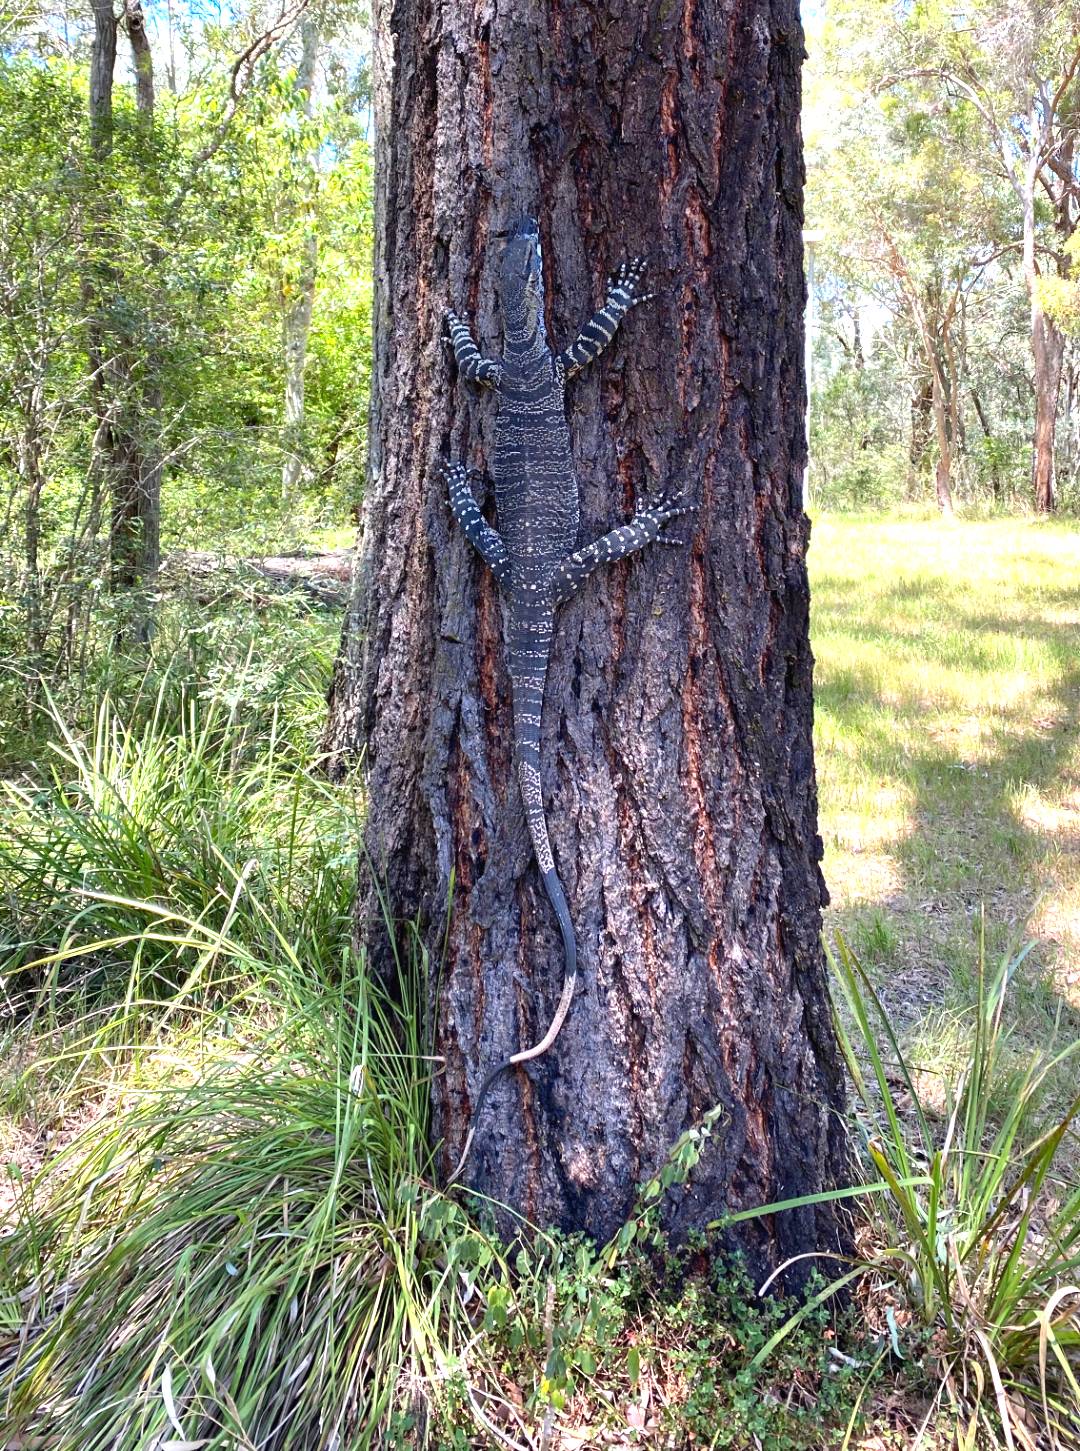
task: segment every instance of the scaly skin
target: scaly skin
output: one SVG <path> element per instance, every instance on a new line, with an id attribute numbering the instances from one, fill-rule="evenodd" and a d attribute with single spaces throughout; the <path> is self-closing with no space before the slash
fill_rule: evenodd
<path id="1" fill-rule="evenodd" d="M 459 371 L 469 380 L 493 389 L 499 398 L 493 466 L 498 532 L 481 517 L 463 465 L 442 465 L 453 515 L 508 593 L 510 605 L 509 661 L 513 692 L 516 769 L 527 821 L 544 886 L 559 923 L 565 954 L 564 984 L 559 1004 L 543 1039 L 493 1067 L 480 1088 L 462 1155 L 449 1183 L 459 1178 L 472 1144 L 477 1119 L 492 1083 L 505 1068 L 541 1056 L 555 1040 L 570 1007 L 576 981 L 576 946 L 566 900 L 555 868 L 543 808 L 540 768 L 540 726 L 546 674 L 554 630 L 554 611 L 599 564 L 615 561 L 651 542 L 679 543 L 660 534 L 665 523 L 688 509 L 670 494 L 637 511 L 631 521 L 575 552 L 580 503 L 565 411 L 565 381 L 601 354 L 628 310 L 654 296 L 638 292 L 644 266 L 640 259 L 620 267 L 610 281 L 603 307 L 586 322 L 571 347 L 556 355 L 550 349 L 544 328 L 542 259 L 537 222 L 526 217 L 510 231 L 503 257 L 500 292 L 505 337 L 502 362 L 482 356 L 467 325 L 452 311 L 446 318 Z"/>

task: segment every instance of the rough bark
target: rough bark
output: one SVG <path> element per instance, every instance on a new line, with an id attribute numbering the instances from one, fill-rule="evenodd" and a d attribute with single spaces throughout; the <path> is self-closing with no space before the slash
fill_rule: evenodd
<path id="1" fill-rule="evenodd" d="M 910 402 L 911 426 L 909 456 L 912 471 L 918 475 L 923 471 L 933 432 L 933 373 L 921 371 L 913 389 Z"/>
<path id="2" fill-rule="evenodd" d="M 125 23 L 132 51 L 136 88 L 136 105 L 138 113 L 147 122 L 152 121 L 155 104 L 155 95 L 152 56 L 141 0 L 125 0 Z"/>
<path id="3" fill-rule="evenodd" d="M 112 95 L 117 43 L 117 22 L 113 9 L 112 0 L 90 0 L 94 23 L 94 35 L 91 47 L 89 94 L 89 112 L 92 150 L 95 160 L 101 161 L 107 154 L 111 145 L 112 127 Z"/>
<path id="4" fill-rule="evenodd" d="M 938 507 L 944 516 L 951 518 L 954 514 L 951 486 L 952 449 L 948 410 L 944 395 L 940 373 L 936 368 L 933 375 L 932 394 L 932 406 L 937 447 L 937 458 L 935 466 L 935 494 Z"/>
<path id="5" fill-rule="evenodd" d="M 1051 513 L 1056 507 L 1055 449 L 1056 426 L 1065 339 L 1054 324 L 1043 312 L 1033 293 L 1031 331 L 1034 368 L 1035 415 L 1033 442 L 1032 480 L 1036 511 Z"/>
<path id="6" fill-rule="evenodd" d="M 635 311 L 602 361 L 570 386 L 570 417 L 586 541 L 631 514 L 635 495 L 682 482 L 697 506 L 680 549 L 653 549 L 598 574 L 560 613 L 543 723 L 544 788 L 555 855 L 576 924 L 581 985 L 553 1051 L 496 1083 L 479 1122 L 467 1182 L 539 1221 L 606 1236 L 624 1219 L 638 1182 L 661 1162 L 677 1134 L 716 1102 L 726 1114 L 689 1186 L 668 1208 L 675 1231 L 703 1224 L 723 1210 L 813 1191 L 842 1174 L 842 1085 L 828 1011 L 819 937 L 823 896 L 814 768 L 803 473 L 802 168 L 798 120 L 802 35 L 795 0 L 700 0 L 621 7 L 536 0 L 497 9 L 487 0 L 383 0 L 377 27 L 376 295 L 369 481 L 354 596 L 332 692 L 327 747 L 339 767 L 363 746 L 369 777 L 369 810 L 358 909 L 358 933 L 380 965 L 390 962 L 376 887 L 404 920 L 418 917 L 437 975 L 434 1106 L 444 1168 L 455 1162 L 485 1070 L 544 1031 L 561 988 L 562 948 L 533 863 L 514 777 L 502 605 L 493 580 L 453 526 L 433 466 L 447 453 L 482 468 L 491 460 L 495 404 L 456 378 L 441 333 L 447 306 L 469 312 L 488 351 L 500 345 L 494 303 L 499 231 L 523 211 L 539 216 L 546 256 L 549 335 L 565 345 L 602 296 L 605 276 L 624 256 L 646 255 L 657 300 Z M 790 1254 L 836 1244 L 833 1212 L 813 1207 L 743 1226 L 733 1238 L 759 1270 Z"/>
<path id="7" fill-rule="evenodd" d="M 1034 422 L 1032 452 L 1032 484 L 1036 511 L 1052 512 L 1056 504 L 1056 491 L 1054 451 L 1057 412 L 1064 344 L 1061 334 L 1042 309 L 1037 290 L 1039 271 L 1036 254 L 1036 222 L 1035 199 L 1040 169 L 1037 156 L 1028 162 L 1022 181 L 1023 263 L 1030 304 L 1030 330 L 1034 378 Z"/>

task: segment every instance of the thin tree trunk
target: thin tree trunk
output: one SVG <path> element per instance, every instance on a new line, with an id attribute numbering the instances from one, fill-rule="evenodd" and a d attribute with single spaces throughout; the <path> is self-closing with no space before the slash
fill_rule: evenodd
<path id="1" fill-rule="evenodd" d="M 113 9 L 112 0 L 90 0 L 94 23 L 94 36 L 91 47 L 89 95 L 89 109 L 92 153 L 95 161 L 100 162 L 106 158 L 111 148 L 113 116 L 112 111 L 112 95 L 117 43 L 117 21 Z"/>
<path id="2" fill-rule="evenodd" d="M 935 467 L 935 494 L 939 508 L 944 516 L 951 518 L 954 514 L 951 487 L 951 469 L 952 455 L 947 408 L 940 374 L 936 369 L 933 378 L 932 403 L 938 455 Z"/>
<path id="3" fill-rule="evenodd" d="M 1054 444 L 1064 342 L 1059 331 L 1043 311 L 1038 298 L 1037 285 L 1035 192 L 1038 182 L 1038 165 L 1035 159 L 1026 166 L 1022 190 L 1023 218 L 1023 262 L 1030 303 L 1030 331 L 1034 370 L 1034 405 L 1035 411 L 1032 454 L 1032 482 L 1036 511 L 1052 512 L 1056 503 Z"/>
<path id="4" fill-rule="evenodd" d="M 26 578 L 26 612 L 28 679 L 27 699 L 29 707 L 38 697 L 37 672 L 42 668 L 45 643 L 40 552 L 41 544 L 41 505 L 44 492 L 45 478 L 42 460 L 42 385 L 39 381 L 34 387 L 22 421 L 17 448 L 19 472 L 27 489 L 24 520 L 24 555 Z"/>
<path id="5" fill-rule="evenodd" d="M 912 470 L 917 476 L 922 474 L 933 429 L 933 376 L 931 372 L 920 376 L 910 399 L 911 429 L 909 456 Z"/>
<path id="6" fill-rule="evenodd" d="M 125 22 L 133 57 L 136 85 L 136 109 L 146 125 L 152 123 L 155 105 L 155 94 L 152 57 L 141 0 L 125 0 Z"/>
<path id="7" fill-rule="evenodd" d="M 671 1228 L 682 1233 L 730 1209 L 814 1191 L 843 1174 L 842 1082 L 829 1015 L 819 934 L 823 899 L 814 768 L 803 477 L 802 166 L 798 122 L 802 34 L 795 0 L 703 0 L 681 7 L 527 1 L 499 9 L 465 0 L 380 0 L 377 102 L 375 332 L 369 478 L 355 594 L 332 690 L 327 745 L 339 769 L 364 746 L 370 791 L 357 930 L 378 965 L 392 971 L 378 893 L 408 922 L 418 917 L 431 960 L 436 1052 L 446 1064 L 432 1086 L 444 1170 L 456 1162 L 486 1070 L 545 1031 L 561 989 L 562 952 L 530 848 L 514 773 L 503 607 L 495 585 L 452 523 L 434 467 L 447 454 L 490 469 L 495 405 L 455 375 L 441 334 L 447 306 L 470 312 L 487 350 L 499 345 L 495 292 L 502 230 L 522 212 L 539 215 L 546 257 L 549 334 L 564 346 L 602 297 L 606 275 L 623 257 L 646 255 L 657 300 L 633 312 L 603 359 L 569 387 L 570 423 L 582 500 L 583 542 L 631 515 L 635 497 L 678 483 L 696 504 L 680 549 L 653 549 L 600 573 L 560 612 L 542 723 L 545 806 L 579 947 L 579 991 L 551 1052 L 499 1079 L 481 1113 L 465 1179 L 535 1220 L 606 1236 L 624 1219 L 639 1181 L 660 1165 L 677 1134 L 717 1103 L 725 1115 L 686 1191 L 667 1207 Z M 749 1223 L 731 1235 L 757 1272 L 792 1254 L 837 1245 L 838 1221 L 820 1205 Z"/>
<path id="8" fill-rule="evenodd" d="M 127 329 L 108 323 L 107 297 L 121 285 L 125 260 L 119 254 L 119 234 L 108 172 L 113 140 L 113 89 L 118 23 L 110 0 L 90 0 L 96 25 L 91 57 L 90 110 L 92 157 L 98 170 L 99 199 L 93 203 L 89 257 L 84 272 L 83 291 L 90 317 L 89 354 L 95 404 L 94 467 L 107 483 L 110 497 L 110 586 L 115 593 L 150 584 L 158 571 L 161 468 L 160 449 L 160 384 L 157 367 L 146 346 Z M 137 109 L 149 136 L 153 120 L 154 92 L 152 62 L 140 0 L 125 0 L 124 20 L 134 57 Z M 148 633 L 147 620 L 136 624 L 137 635 Z M 148 381 L 140 387 L 134 375 L 140 370 Z"/>
<path id="9" fill-rule="evenodd" d="M 159 360 L 150 337 L 151 328 L 143 328 L 143 336 L 117 338 L 116 382 L 123 399 L 121 406 L 122 425 L 117 443 L 114 476 L 111 536 L 113 557 L 112 580 L 114 589 L 148 588 L 156 577 L 160 562 L 160 498 L 162 478 L 161 424 L 162 394 Z M 146 149 L 151 148 L 155 100 L 152 58 L 140 0 L 125 0 L 124 21 L 131 47 L 136 81 L 136 105 Z M 148 605 L 142 618 L 135 623 L 135 633 L 145 638 L 150 628 Z M 151 247 L 149 257 L 151 273 L 162 265 L 164 257 L 159 247 Z M 141 385 L 134 376 L 136 370 L 142 377 Z"/>
<path id="10" fill-rule="evenodd" d="M 300 270 L 293 294 L 287 299 L 283 324 L 285 365 L 284 419 L 284 455 L 282 473 L 282 487 L 284 500 L 292 499 L 305 471 L 305 374 L 307 351 L 316 287 L 318 256 L 318 239 L 314 203 L 316 156 L 308 155 L 305 165 L 310 174 L 302 179 L 302 203 L 305 225 Z M 305 118 L 310 119 L 312 112 L 312 97 L 320 40 L 318 17 L 308 13 L 301 26 L 302 48 L 296 84 L 302 95 Z"/>
<path id="11" fill-rule="evenodd" d="M 992 494 L 995 502 L 1000 502 L 1002 494 L 1002 484 L 998 454 L 994 446 L 994 436 L 980 396 L 973 382 L 969 378 L 969 392 L 985 439 L 989 447 Z"/>
<path id="12" fill-rule="evenodd" d="M 106 346 L 101 299 L 108 286 L 110 273 L 104 259 L 108 249 L 108 203 L 103 174 L 112 148 L 113 115 L 112 96 L 117 40 L 117 23 L 111 0 L 91 0 L 95 32 L 91 47 L 89 94 L 90 154 L 94 169 L 93 188 L 88 206 L 81 271 L 81 292 L 84 310 L 87 316 L 87 357 L 93 407 L 94 431 L 91 450 L 91 468 L 96 488 L 109 486 L 109 447 L 113 409 L 107 384 Z"/>
<path id="13" fill-rule="evenodd" d="M 1054 324 L 1043 312 L 1033 294 L 1032 307 L 1032 348 L 1034 365 L 1035 415 L 1033 446 L 1033 486 L 1036 510 L 1040 512 L 1051 512 L 1056 508 L 1055 445 L 1057 412 L 1064 350 L 1064 338 Z"/>

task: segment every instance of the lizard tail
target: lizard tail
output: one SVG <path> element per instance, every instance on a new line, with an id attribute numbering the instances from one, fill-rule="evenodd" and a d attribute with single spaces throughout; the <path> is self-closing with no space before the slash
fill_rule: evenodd
<path id="1" fill-rule="evenodd" d="M 545 889 L 558 921 L 564 948 L 564 981 L 559 1001 L 547 1030 L 538 1042 L 509 1056 L 489 1071 L 482 1084 L 477 1097 L 463 1150 L 457 1165 L 447 1180 L 448 1187 L 460 1177 L 471 1148 L 479 1115 L 490 1088 L 502 1072 L 513 1066 L 542 1056 L 554 1043 L 568 1014 L 576 984 L 576 941 L 564 892 L 555 869 L 543 808 L 539 767 L 539 720 L 541 681 L 532 702 L 530 689 L 515 688 L 515 714 L 518 718 L 518 778 L 530 834 Z M 522 706 L 536 712 L 531 719 L 522 719 Z"/>

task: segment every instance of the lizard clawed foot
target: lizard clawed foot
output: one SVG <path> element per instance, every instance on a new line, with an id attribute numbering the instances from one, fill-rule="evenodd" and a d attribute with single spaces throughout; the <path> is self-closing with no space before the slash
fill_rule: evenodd
<path id="1" fill-rule="evenodd" d="M 651 292 L 642 294 L 639 290 L 647 263 L 643 257 L 637 257 L 620 265 L 610 278 L 607 287 L 607 299 L 627 309 L 654 298 L 658 294 Z"/>
<path id="2" fill-rule="evenodd" d="M 637 520 L 653 534 L 654 541 L 666 545 L 678 545 L 686 542 L 681 539 L 667 536 L 662 533 L 663 526 L 673 519 L 691 513 L 696 509 L 696 505 L 684 502 L 684 497 L 680 491 L 661 495 L 655 502 L 644 508 L 638 509 Z"/>
<path id="3" fill-rule="evenodd" d="M 459 493 L 469 488 L 469 482 L 470 471 L 466 466 L 459 463 L 452 463 L 446 460 L 440 460 L 435 467 L 436 476 L 448 492 L 447 502 L 453 507 L 455 493 Z"/>

